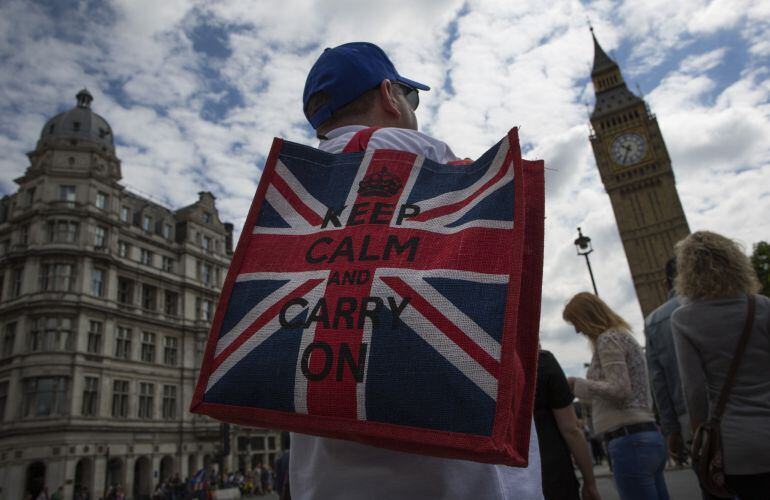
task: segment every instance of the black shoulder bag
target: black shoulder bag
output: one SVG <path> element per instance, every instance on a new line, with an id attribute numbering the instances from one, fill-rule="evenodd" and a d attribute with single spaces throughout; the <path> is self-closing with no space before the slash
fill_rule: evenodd
<path id="1" fill-rule="evenodd" d="M 714 496 L 721 497 L 732 497 L 736 495 L 730 490 L 725 481 L 722 438 L 720 428 L 720 421 L 726 406 L 727 399 L 734 383 L 737 370 L 747 345 L 753 325 L 755 306 L 755 299 L 753 295 L 748 295 L 748 310 L 743 332 L 740 338 L 714 412 L 705 423 L 699 425 L 694 434 L 691 451 L 693 464 L 704 489 Z"/>

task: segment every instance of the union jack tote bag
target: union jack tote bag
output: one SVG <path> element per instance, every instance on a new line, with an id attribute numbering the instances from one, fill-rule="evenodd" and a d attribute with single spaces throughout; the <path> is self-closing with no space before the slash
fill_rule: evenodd
<path id="1" fill-rule="evenodd" d="M 518 466 L 527 464 L 537 359 L 542 270 L 544 208 L 543 163 L 522 160 L 516 128 L 476 161 L 466 165 L 442 165 L 415 154 L 392 150 L 331 154 L 310 147 L 275 139 L 231 264 L 213 322 L 190 411 L 240 425 L 266 427 L 353 441 L 406 452 Z"/>

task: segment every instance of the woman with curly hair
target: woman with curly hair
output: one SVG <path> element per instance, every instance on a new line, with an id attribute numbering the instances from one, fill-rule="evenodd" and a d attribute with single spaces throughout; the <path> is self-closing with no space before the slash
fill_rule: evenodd
<path id="1" fill-rule="evenodd" d="M 576 396 L 591 403 L 594 432 L 602 435 L 606 443 L 613 467 L 615 484 L 622 500 L 665 500 L 669 498 L 663 474 L 667 457 L 665 440 L 657 429 L 652 408 L 652 399 L 644 353 L 632 334 L 629 324 L 597 296 L 583 291 L 574 296 L 565 307 L 562 317 L 591 341 L 594 352 L 586 379 L 569 377 L 568 380 Z"/>
<path id="2" fill-rule="evenodd" d="M 719 396 L 747 318 L 748 295 L 754 295 L 755 305 L 753 325 L 745 352 L 739 362 L 734 384 L 729 394 L 721 422 L 726 483 L 744 500 L 770 498 L 770 298 L 755 294 L 759 289 L 759 282 L 748 258 L 734 241 L 713 232 L 699 231 L 679 242 L 675 248 L 678 266 L 675 288 L 684 305 L 672 314 L 672 328 L 687 405 L 694 429 L 709 418 Z"/>

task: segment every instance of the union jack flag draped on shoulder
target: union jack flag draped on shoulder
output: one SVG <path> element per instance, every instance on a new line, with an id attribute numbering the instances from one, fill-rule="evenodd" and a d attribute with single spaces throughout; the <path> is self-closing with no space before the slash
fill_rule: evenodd
<path id="1" fill-rule="evenodd" d="M 211 330 L 191 410 L 230 422 L 351 440 L 402 451 L 521 466 L 527 462 L 536 368 L 543 250 L 543 163 L 522 160 L 516 128 L 475 162 L 465 165 L 442 165 L 414 154 L 392 150 L 331 154 L 276 138 L 230 267 Z"/>

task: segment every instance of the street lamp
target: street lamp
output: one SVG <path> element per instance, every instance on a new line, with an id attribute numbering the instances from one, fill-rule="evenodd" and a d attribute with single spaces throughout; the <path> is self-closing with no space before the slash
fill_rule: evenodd
<path id="1" fill-rule="evenodd" d="M 580 227 L 578 227 L 578 237 L 574 241 L 577 251 L 577 255 L 585 257 L 594 292 L 598 298 L 598 293 L 588 255 L 593 251 L 590 238 L 583 235 Z"/>

